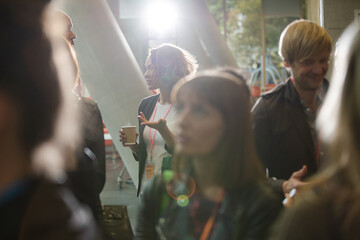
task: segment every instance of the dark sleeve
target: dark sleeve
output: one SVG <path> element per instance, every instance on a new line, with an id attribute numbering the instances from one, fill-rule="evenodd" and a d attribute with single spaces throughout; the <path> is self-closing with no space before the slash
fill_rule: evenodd
<path id="1" fill-rule="evenodd" d="M 245 225 L 243 225 L 244 233 L 241 239 L 248 240 L 259 240 L 266 239 L 269 234 L 271 227 L 275 222 L 280 212 L 283 208 L 281 201 L 269 188 L 264 186 L 260 188 L 248 198 L 248 203 L 246 207 L 246 217 L 242 223 Z"/>
<path id="2" fill-rule="evenodd" d="M 139 161 L 138 156 L 136 154 L 132 153 L 133 156 L 136 161 Z"/>
<path id="3" fill-rule="evenodd" d="M 269 183 L 272 189 L 277 193 L 279 197 L 283 197 L 282 183 L 285 181 L 282 179 L 271 178 L 273 177 L 270 170 L 275 161 L 272 150 L 272 145 L 273 139 L 270 119 L 268 114 L 268 110 L 266 106 L 265 100 L 260 97 L 252 109 L 253 119 L 253 128 L 256 150 L 258 155 L 265 168 L 269 169 L 268 170 Z"/>
<path id="4" fill-rule="evenodd" d="M 103 123 L 100 111 L 97 104 L 95 104 L 93 111 L 93 117 L 95 118 L 94 127 L 95 132 L 94 136 L 94 140 L 92 148 L 97 160 L 96 173 L 96 189 L 99 194 L 102 190 L 105 184 L 106 178 L 106 164 L 105 149 L 104 134 L 103 127 Z"/>
<path id="5" fill-rule="evenodd" d="M 138 149 L 138 153 L 136 154 L 132 153 L 135 160 L 138 161 L 139 161 L 139 157 L 140 153 L 145 146 L 142 145 L 144 145 L 143 138 L 143 134 L 141 130 L 141 120 L 139 119 L 138 118 L 139 134 L 138 144 L 139 143 Z M 138 117 L 140 114 L 140 112 L 143 112 L 144 106 L 144 100 L 142 100 L 139 105 L 138 110 Z"/>
<path id="6" fill-rule="evenodd" d="M 161 186 L 164 186 L 161 175 L 152 178 L 145 186 L 141 200 L 141 204 L 138 212 L 137 223 L 135 234 L 135 238 L 133 238 L 137 240 L 144 239 L 149 240 L 153 239 L 157 239 L 156 235 L 157 236 L 155 228 L 158 218 L 160 207 L 161 197 L 163 193 Z"/>
<path id="7" fill-rule="evenodd" d="M 164 145 L 166 151 L 170 154 L 173 155 L 174 149 L 175 148 L 172 148 L 168 147 L 165 143 L 165 147 Z"/>
<path id="8" fill-rule="evenodd" d="M 301 240 L 305 239 L 309 240 L 328 239 L 333 239 L 336 237 L 332 233 L 335 227 L 328 223 L 331 218 L 329 212 L 331 212 L 326 206 L 326 204 L 314 203 L 310 203 L 305 201 L 295 206 L 293 206 L 288 209 L 286 209 L 280 217 L 272 230 L 271 237 L 268 239 L 275 240 Z"/>
<path id="9" fill-rule="evenodd" d="M 273 160 L 272 157 L 272 138 L 271 125 L 266 106 L 264 99 L 260 98 L 255 104 L 252 110 L 253 120 L 253 128 L 256 150 L 258 155 L 260 159 L 266 168 L 269 168 Z"/>

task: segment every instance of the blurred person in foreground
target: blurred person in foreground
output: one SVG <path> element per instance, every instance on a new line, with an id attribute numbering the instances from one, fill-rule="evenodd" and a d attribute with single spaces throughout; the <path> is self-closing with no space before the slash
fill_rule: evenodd
<path id="1" fill-rule="evenodd" d="M 313 183 L 294 198 L 292 206 L 285 211 L 277 226 L 274 230 L 274 235 L 272 239 L 281 240 L 289 239 L 294 240 L 301 239 L 328 240 L 337 239 L 352 240 L 359 239 L 360 235 L 360 135 L 359 125 L 360 121 L 360 30 L 359 24 L 355 22 L 345 30 L 338 43 L 335 55 L 335 64 L 330 89 L 317 120 L 317 125 L 325 142 L 329 145 L 330 153 L 330 161 L 323 170 L 312 179 Z"/>
<path id="2" fill-rule="evenodd" d="M 269 227 L 277 216 L 282 206 L 278 198 L 266 185 L 266 177 L 260 162 L 256 156 L 250 121 L 250 92 L 244 81 L 228 71 L 215 70 L 201 73 L 190 79 L 181 81 L 173 88 L 172 99 L 178 111 L 177 125 L 180 131 L 176 137 L 176 143 L 173 167 L 174 171 L 168 170 L 152 179 L 144 190 L 143 203 L 140 208 L 135 239 L 263 239 L 267 236 Z"/>
<path id="3" fill-rule="evenodd" d="M 71 158 L 72 146 L 76 145 L 77 131 L 75 113 L 71 107 L 73 98 L 68 90 L 72 83 L 68 82 L 74 75 L 71 67 L 68 63 L 70 57 L 64 49 L 57 45 L 51 43 L 43 27 L 43 16 L 50 1 L 40 0 L 30 1 L 21 0 L 17 1 L 1 1 L 0 8 L 0 132 L 0 239 L 101 239 L 93 218 L 88 208 L 81 205 L 68 189 L 61 185 L 65 180 L 64 168 L 72 167 Z"/>

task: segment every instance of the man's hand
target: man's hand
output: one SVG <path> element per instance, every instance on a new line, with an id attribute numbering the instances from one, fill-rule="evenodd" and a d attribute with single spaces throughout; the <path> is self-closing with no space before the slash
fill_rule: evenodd
<path id="1" fill-rule="evenodd" d="M 301 169 L 295 172 L 294 172 L 288 180 L 283 182 L 282 187 L 283 193 L 286 194 L 290 192 L 293 188 L 297 189 L 309 184 L 309 183 L 302 182 L 302 177 L 304 177 L 307 172 L 307 167 L 305 164 Z"/>

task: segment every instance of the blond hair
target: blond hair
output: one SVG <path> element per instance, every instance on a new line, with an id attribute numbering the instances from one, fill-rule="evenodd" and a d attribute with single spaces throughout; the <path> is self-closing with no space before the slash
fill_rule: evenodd
<path id="1" fill-rule="evenodd" d="M 300 61 L 306 58 L 315 56 L 323 51 L 327 51 L 331 52 L 333 43 L 329 35 L 324 28 L 315 23 L 311 22 L 307 20 L 296 20 L 291 23 L 285 28 L 280 37 L 279 44 L 279 54 L 282 58 L 282 59 L 290 64 L 292 64 L 295 60 Z"/>

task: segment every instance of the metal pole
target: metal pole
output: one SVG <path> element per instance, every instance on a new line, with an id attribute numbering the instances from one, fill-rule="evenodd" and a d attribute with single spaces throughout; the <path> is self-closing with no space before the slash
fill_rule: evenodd
<path id="1" fill-rule="evenodd" d="M 266 81 L 266 52 L 265 33 L 265 26 L 264 11 L 264 7 L 263 0 L 261 0 L 261 31 L 262 49 L 262 81 L 261 92 L 263 92 L 265 91 Z"/>
<path id="2" fill-rule="evenodd" d="M 227 21 L 227 13 L 226 4 L 226 0 L 224 0 L 222 1 L 223 15 L 223 20 L 224 36 L 225 41 L 227 38 L 227 29 L 226 25 Z"/>

